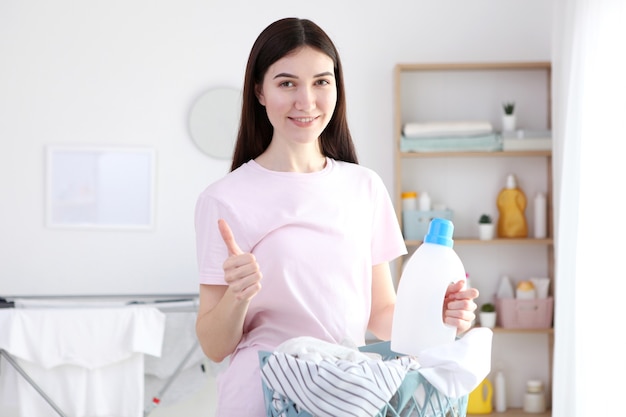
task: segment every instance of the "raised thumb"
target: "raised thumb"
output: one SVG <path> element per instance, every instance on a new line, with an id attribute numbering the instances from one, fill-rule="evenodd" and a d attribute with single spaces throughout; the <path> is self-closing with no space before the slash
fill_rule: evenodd
<path id="1" fill-rule="evenodd" d="M 223 240 L 225 243 L 229 253 L 229 255 L 238 255 L 243 253 L 243 252 L 238 245 L 235 240 L 232 231 L 227 222 L 223 219 L 218 219 L 218 227 Z"/>

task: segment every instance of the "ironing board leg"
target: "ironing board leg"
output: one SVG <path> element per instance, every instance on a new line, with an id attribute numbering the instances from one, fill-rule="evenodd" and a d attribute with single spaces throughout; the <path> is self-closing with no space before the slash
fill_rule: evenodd
<path id="1" fill-rule="evenodd" d="M 199 346 L 199 342 L 196 341 L 188 352 L 179 364 L 176 369 L 158 393 L 157 395 L 146 409 L 144 412 L 144 416 L 148 416 L 153 409 L 157 406 L 164 394 L 169 388 L 170 386 L 177 377 L 191 357 L 192 355 Z"/>
<path id="2" fill-rule="evenodd" d="M 30 377 L 13 358 L 6 350 L 0 348 L 0 356 L 4 356 L 8 363 L 33 387 L 50 406 L 54 409 L 59 416 L 63 417 L 67 417 L 62 411 L 47 395 Z"/>

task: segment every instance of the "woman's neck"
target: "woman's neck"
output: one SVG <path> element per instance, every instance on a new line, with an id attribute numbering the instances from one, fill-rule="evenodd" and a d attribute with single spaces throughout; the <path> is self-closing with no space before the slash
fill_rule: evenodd
<path id="1" fill-rule="evenodd" d="M 309 146 L 298 146 L 294 148 L 284 148 L 276 145 L 273 141 L 266 150 L 259 157 L 255 158 L 255 162 L 265 168 L 273 171 L 286 172 L 290 172 L 309 173 L 323 170 L 326 165 L 326 158 L 321 152 L 317 144 Z"/>

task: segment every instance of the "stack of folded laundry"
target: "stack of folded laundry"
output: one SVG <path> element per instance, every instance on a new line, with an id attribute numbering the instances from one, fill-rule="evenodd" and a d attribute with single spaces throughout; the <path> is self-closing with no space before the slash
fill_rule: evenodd
<path id="1" fill-rule="evenodd" d="M 502 151 L 502 142 L 500 136 L 495 132 L 490 122 L 484 121 L 446 121 L 444 122 L 420 122 L 408 123 L 403 126 L 400 148 L 401 152 L 429 152 L 452 151 Z"/>
<path id="2" fill-rule="evenodd" d="M 502 145 L 504 151 L 525 150 L 552 150 L 552 134 L 551 130 L 535 130 L 525 129 L 509 132 L 502 132 Z"/>

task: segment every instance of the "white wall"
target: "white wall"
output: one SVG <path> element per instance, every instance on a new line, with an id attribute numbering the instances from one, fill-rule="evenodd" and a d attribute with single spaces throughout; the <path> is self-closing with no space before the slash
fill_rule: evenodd
<path id="1" fill-rule="evenodd" d="M 176 2 L 132 1 L 11 1 L 0 2 L 0 138 L 3 150 L 0 154 L 0 295 L 191 292 L 197 289 L 192 219 L 195 199 L 204 186 L 226 173 L 229 163 L 212 159 L 199 152 L 189 138 L 185 120 L 191 104 L 207 88 L 224 85 L 240 87 L 248 52 L 258 32 L 276 18 L 292 15 L 311 18 L 328 31 L 341 52 L 346 74 L 349 118 L 362 164 L 377 170 L 389 187 L 392 183 L 392 68 L 398 62 L 550 60 L 552 2 L 543 0 L 411 1 L 390 0 L 384 3 L 322 0 L 312 4 L 274 0 L 266 2 L 181 0 Z M 153 232 L 87 231 L 50 230 L 44 226 L 44 146 L 51 144 L 154 146 L 158 154 L 156 226 Z"/>
<path id="2" fill-rule="evenodd" d="M 392 1 L 385 2 L 320 0 L 312 3 L 275 0 L 260 2 L 233 0 L 227 2 L 187 0 L 164 2 L 141 0 L 81 1 L 5 0 L 0 7 L 0 295 L 189 292 L 197 290 L 193 222 L 194 199 L 207 184 L 227 173 L 229 163 L 212 159 L 198 151 L 187 133 L 186 120 L 191 103 L 205 90 L 219 85 L 240 87 L 248 52 L 257 34 L 273 20 L 286 16 L 308 17 L 317 22 L 331 35 L 340 51 L 345 69 L 349 116 L 361 163 L 378 171 L 389 188 L 392 184 L 392 69 L 396 62 L 430 62 L 551 60 L 552 0 Z M 156 228 L 150 232 L 52 230 L 44 227 L 44 146 L 51 144 L 73 144 L 153 146 L 158 153 Z"/>

